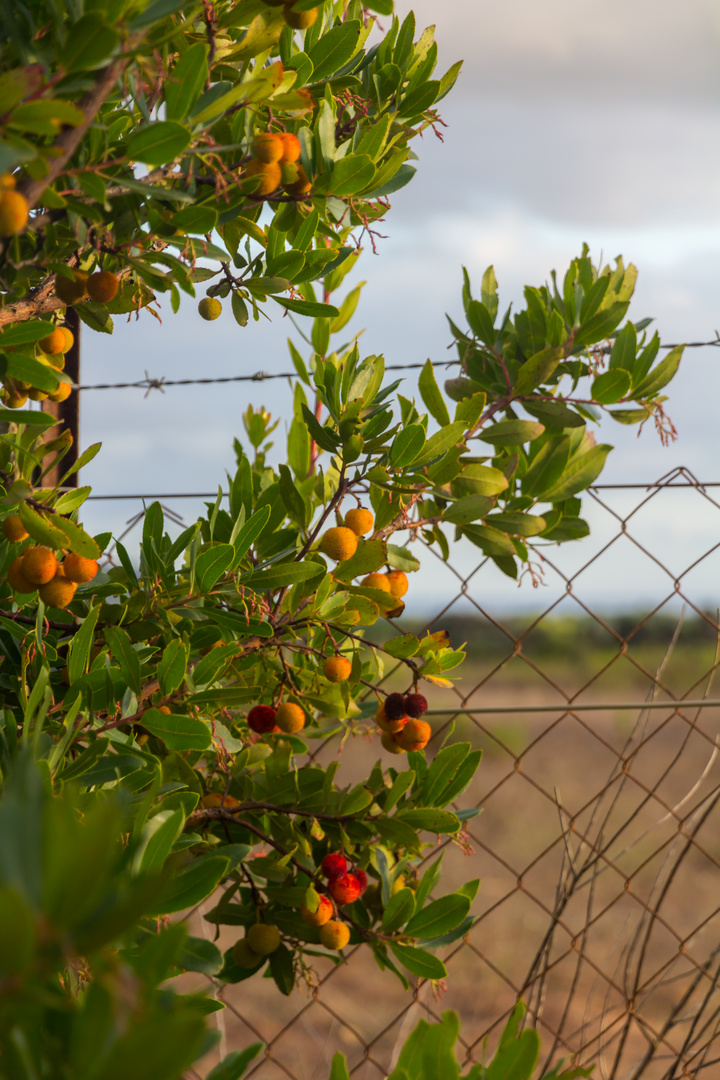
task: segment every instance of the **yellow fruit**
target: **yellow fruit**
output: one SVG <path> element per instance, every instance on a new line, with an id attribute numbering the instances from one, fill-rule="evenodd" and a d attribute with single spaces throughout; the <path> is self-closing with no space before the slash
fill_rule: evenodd
<path id="1" fill-rule="evenodd" d="M 71 331 L 66 327 L 64 326 L 60 328 L 65 336 L 65 345 L 62 351 L 64 353 L 68 352 L 72 347 L 74 343 L 74 337 Z"/>
<path id="2" fill-rule="evenodd" d="M 28 537 L 28 533 L 18 514 L 11 514 L 4 519 L 2 525 L 2 530 L 6 538 L 12 542 L 20 542 Z"/>
<path id="3" fill-rule="evenodd" d="M 47 395 L 50 400 L 57 403 L 65 401 L 71 395 L 73 388 L 71 383 L 61 382 L 56 391 Z"/>
<path id="4" fill-rule="evenodd" d="M 277 707 L 275 715 L 275 723 L 284 733 L 291 734 L 300 731 L 305 725 L 305 713 L 299 706 L 293 703 L 283 703 Z"/>
<path id="5" fill-rule="evenodd" d="M 65 338 L 65 334 L 62 327 L 56 327 L 49 335 L 39 341 L 39 347 L 44 353 L 53 355 L 66 352 Z"/>
<path id="6" fill-rule="evenodd" d="M 359 507 L 350 510 L 345 516 L 345 525 L 353 531 L 356 535 L 362 536 L 372 531 L 374 520 L 372 513 L 364 507 Z"/>
<path id="7" fill-rule="evenodd" d="M 58 608 L 65 608 L 72 601 L 77 585 L 61 574 L 57 574 L 52 580 L 39 586 L 38 592 L 41 600 L 47 605 Z"/>
<path id="8" fill-rule="evenodd" d="M 65 575 L 72 581 L 79 584 L 88 582 L 94 578 L 98 571 L 98 564 L 96 560 L 81 556 L 74 553 L 69 553 L 63 561 L 62 565 Z"/>
<path id="9" fill-rule="evenodd" d="M 63 303 L 71 305 L 83 299 L 87 296 L 87 291 L 86 286 L 89 275 L 85 272 L 80 270 L 72 270 L 73 277 L 72 280 L 62 275 L 56 274 L 55 279 L 55 291 L 57 296 Z"/>
<path id="10" fill-rule="evenodd" d="M 424 720 L 410 718 L 399 733 L 394 736 L 398 744 L 403 750 L 410 751 L 415 751 L 423 749 L 427 744 L 432 734 L 432 730 L 429 724 Z"/>
<path id="11" fill-rule="evenodd" d="M 249 946 L 246 939 L 240 939 L 234 946 L 232 950 L 232 955 L 233 959 L 240 967 L 247 968 L 252 968 L 257 966 L 263 958 L 253 951 Z"/>
<path id="12" fill-rule="evenodd" d="M 58 564 L 54 552 L 48 547 L 40 545 L 27 548 L 23 557 L 23 573 L 28 580 L 35 585 L 40 585 L 50 582 L 56 574 Z"/>
<path id="13" fill-rule="evenodd" d="M 330 950 L 338 951 L 342 949 L 348 944 L 350 937 L 350 931 L 347 924 L 338 920 L 331 920 L 320 927 L 319 935 L 321 944 L 326 948 Z"/>
<path id="14" fill-rule="evenodd" d="M 305 196 L 311 192 L 312 185 L 303 166 L 299 164 L 297 166 L 297 178 L 288 183 L 284 182 L 285 189 L 291 194 L 302 197 Z"/>
<path id="15" fill-rule="evenodd" d="M 24 593 L 30 593 L 36 591 L 37 586 L 28 580 L 23 569 L 23 563 L 24 559 L 22 555 L 13 560 L 8 568 L 7 575 L 7 579 L 12 588 L 17 592 Z"/>
<path id="16" fill-rule="evenodd" d="M 0 192 L 0 237 L 9 237 L 22 231 L 26 226 L 29 214 L 29 209 L 27 201 L 23 195 L 11 189 L 3 188 Z"/>
<path id="17" fill-rule="evenodd" d="M 242 178 L 259 178 L 259 182 L 254 182 L 252 186 L 252 194 L 266 196 L 271 194 L 280 186 L 282 177 L 281 169 L 276 161 L 266 162 L 255 158 L 244 168 Z"/>
<path id="18" fill-rule="evenodd" d="M 256 923 L 248 928 L 246 934 L 246 940 L 250 949 L 260 956 L 269 955 L 279 947 L 281 940 L 280 930 L 277 926 L 263 923 Z"/>
<path id="19" fill-rule="evenodd" d="M 301 145 L 296 135 L 288 132 L 279 133 L 279 137 L 282 141 L 283 147 L 283 152 L 279 162 L 281 166 L 296 162 L 299 158 L 301 153 Z"/>
<path id="20" fill-rule="evenodd" d="M 5 404 L 7 408 L 14 409 L 22 408 L 26 403 L 28 399 L 28 395 L 25 393 L 14 393 L 6 389 Z"/>
<path id="21" fill-rule="evenodd" d="M 205 297 L 198 303 L 198 311 L 202 318 L 208 321 L 212 321 L 218 318 L 222 311 L 221 301 L 213 297 Z"/>
<path id="22" fill-rule="evenodd" d="M 308 10 L 298 11 L 294 11 L 292 3 L 285 3 L 283 15 L 286 23 L 294 29 L 306 29 L 313 25 L 318 16 L 318 8 L 312 8 Z"/>
<path id="23" fill-rule="evenodd" d="M 404 750 L 395 740 L 394 735 L 388 732 L 383 732 L 381 736 L 381 744 L 386 750 L 393 754 L 402 754 Z"/>
<path id="24" fill-rule="evenodd" d="M 43 401 L 47 399 L 48 395 L 46 392 L 42 391 L 37 388 L 32 388 L 28 390 L 28 396 L 31 400 L 36 401 Z"/>
<path id="25" fill-rule="evenodd" d="M 360 584 L 366 587 L 375 589 L 390 594 L 390 586 L 384 574 L 377 572 L 366 575 L 362 580 Z"/>
<path id="26" fill-rule="evenodd" d="M 254 158 L 264 163 L 270 163 L 279 162 L 283 155 L 283 142 L 280 136 L 277 134 L 267 132 L 258 134 L 254 139 L 252 151 Z"/>
<path id="27" fill-rule="evenodd" d="M 384 574 L 389 586 L 389 590 L 393 596 L 399 599 L 407 593 L 409 585 L 407 577 L 404 572 L 396 570 L 391 570 Z"/>
<path id="28" fill-rule="evenodd" d="M 350 677 L 352 666 L 351 662 L 344 656 L 333 656 L 325 659 L 323 666 L 323 672 L 326 678 L 332 682 L 344 682 Z"/>
<path id="29" fill-rule="evenodd" d="M 329 922 L 332 917 L 334 909 L 332 903 L 328 897 L 324 896 L 320 896 L 317 910 L 311 911 L 305 904 L 301 905 L 300 912 L 303 921 L 312 926 L 322 926 Z"/>
<path id="30" fill-rule="evenodd" d="M 343 526 L 331 527 L 324 533 L 320 543 L 320 550 L 330 558 L 337 562 L 347 560 L 355 554 L 358 545 L 357 536 L 351 529 Z"/>
<path id="31" fill-rule="evenodd" d="M 101 303 L 108 303 L 116 296 L 119 288 L 119 280 L 116 275 L 109 271 L 101 271 L 93 274 L 87 279 L 87 292 L 91 299 Z"/>
<path id="32" fill-rule="evenodd" d="M 0 191 L 14 190 L 16 184 L 15 177 L 9 173 L 0 174 Z M 279 0 L 278 6 L 285 1 L 283 0 Z"/>

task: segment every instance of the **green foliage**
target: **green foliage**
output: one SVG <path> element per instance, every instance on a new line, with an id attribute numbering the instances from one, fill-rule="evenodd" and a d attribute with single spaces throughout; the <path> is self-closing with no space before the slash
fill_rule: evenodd
<path id="1" fill-rule="evenodd" d="M 217 1004 L 172 992 L 175 974 L 196 970 L 233 984 L 266 973 L 284 995 L 312 975 L 315 956 L 342 963 L 342 953 L 325 949 L 311 918 L 320 896 L 333 897 L 333 916 L 402 983 L 447 975 L 436 951 L 468 934 L 477 881 L 439 896 L 440 860 L 423 868 L 434 835 L 463 844 L 463 823 L 478 810 L 456 808 L 481 759 L 468 743 L 442 745 L 426 760 L 423 720 L 411 740 L 383 731 L 382 754 L 366 778 L 344 787 L 311 754 L 328 736 L 378 737 L 385 676 L 397 667 L 405 674 L 404 693 L 449 686 L 466 653 L 442 631 L 412 633 L 395 623 L 420 562 L 399 534 L 422 538 L 447 560 L 451 543 L 464 536 L 512 577 L 529 561 L 533 544 L 571 540 L 587 533 L 579 496 L 599 476 L 611 447 L 597 444 L 587 427 L 607 411 L 622 424 L 653 418 L 667 432 L 660 393 L 678 368 L 681 349 L 656 362 L 660 341 L 643 337 L 647 320 L 624 323 L 636 279 L 634 267 L 593 267 L 586 250 L 571 265 L 562 284 L 526 289 L 526 309 L 498 320 L 497 282 L 489 268 L 476 301 L 465 276 L 463 302 L 469 330 L 450 324 L 459 349 L 459 374 L 440 390 L 430 360 L 421 372 L 419 405 L 386 381 L 383 356 L 361 356 L 356 338 L 343 340 L 363 287 L 344 283 L 359 258 L 359 241 L 413 175 L 411 140 L 438 119 L 434 107 L 453 86 L 460 65 L 434 80 L 437 51 L 431 28 L 416 37 L 415 16 L 391 20 L 379 44 L 366 48 L 375 12 L 392 15 L 391 0 L 323 0 L 313 25 L 295 34 L 279 8 L 254 0 L 182 4 L 167 0 L 121 0 L 105 8 L 31 0 L 21 11 L 4 10 L 0 30 L 0 203 L 13 184 L 31 211 L 28 222 L 0 242 L 0 374 L 5 386 L 0 455 L 2 517 L 16 515 L 28 538 L 0 544 L 0 1073 L 15 1078 L 177 1077 L 210 1044 L 204 1018 Z M 65 481 L 99 451 L 90 446 L 56 486 L 44 480 L 69 447 L 65 432 L 47 440 L 51 416 L 21 408 L 26 392 L 60 393 L 67 378 L 41 344 L 68 302 L 88 329 L 111 334 L 114 314 L 152 313 L 155 295 L 169 291 L 173 310 L 204 281 L 208 297 L 227 298 L 239 329 L 274 307 L 307 318 L 306 355 L 289 343 L 297 376 L 286 450 L 276 468 L 269 457 L 279 422 L 264 409 L 246 408 L 226 505 L 219 494 L 200 519 L 171 540 L 159 503 L 147 508 L 138 565 L 123 548 L 62 604 L 19 577 L 30 546 L 96 561 L 112 538 L 88 536 L 78 517 L 90 488 L 62 491 Z M 447 1018 L 441 1028 L 421 1027 L 401 1056 L 395 1076 L 453 1075 L 456 1026 Z M 530 1077 L 538 1051 L 534 1032 L 517 1033 L 518 1017 L 492 1063 L 471 1078 Z M 255 155 L 258 134 L 295 135 L 300 155 L 263 195 Z M 212 898 L 208 924 L 235 927 L 242 946 L 225 952 L 164 918 Z M 326 855 L 342 855 L 368 891 L 344 904 L 321 869 Z M 254 955 L 240 934 L 260 921 L 278 928 L 282 944 L 267 956 Z M 86 298 L 86 278 L 101 269 L 118 276 L 119 290 L 113 299 Z M 373 511 L 373 527 L 349 546 L 345 515 L 359 504 Z M 216 1080 L 240 1077 L 257 1047 L 229 1056 L 211 1075 Z M 321 537 L 328 528 L 345 527 L 345 559 L 325 556 Z M 326 679 L 322 665 L 336 655 L 350 662 L 345 681 Z M 372 633 L 382 619 L 393 620 L 393 637 Z"/>

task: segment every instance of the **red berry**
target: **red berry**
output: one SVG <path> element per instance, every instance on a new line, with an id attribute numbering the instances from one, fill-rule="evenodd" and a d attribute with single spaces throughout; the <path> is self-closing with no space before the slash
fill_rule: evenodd
<path id="1" fill-rule="evenodd" d="M 405 696 L 404 700 L 405 706 L 405 710 L 408 716 L 415 719 L 419 719 L 427 712 L 428 704 L 426 699 L 423 695 L 416 693 L 410 693 Z"/>
<path id="2" fill-rule="evenodd" d="M 363 895 L 367 888 L 368 881 L 366 873 L 360 869 L 353 869 L 350 875 L 356 879 L 360 887 L 360 895 Z"/>
<path id="3" fill-rule="evenodd" d="M 321 871 L 324 876 L 331 880 L 342 876 L 347 873 L 347 862 L 343 855 L 339 853 L 330 853 L 323 858 L 321 865 Z"/>
<path id="4" fill-rule="evenodd" d="M 272 731 L 275 726 L 275 709 L 266 705 L 256 705 L 250 709 L 247 717 L 248 725 L 253 731 L 259 734 L 264 734 Z"/>
<path id="5" fill-rule="evenodd" d="M 338 905 L 344 905 L 353 903 L 360 896 L 361 890 L 360 883 L 354 875 L 347 873 L 339 877 L 336 877 L 330 880 L 328 886 L 328 891 Z"/>
<path id="6" fill-rule="evenodd" d="M 406 715 L 405 700 L 404 696 L 398 693 L 392 693 L 385 699 L 384 706 L 386 715 L 389 720 L 394 721 L 398 720 Z"/>

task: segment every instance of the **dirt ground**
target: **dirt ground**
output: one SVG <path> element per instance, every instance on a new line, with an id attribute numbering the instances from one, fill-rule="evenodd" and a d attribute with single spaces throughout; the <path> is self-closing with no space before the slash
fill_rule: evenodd
<path id="1" fill-rule="evenodd" d="M 351 950 L 340 968 L 316 963 L 317 986 L 283 998 L 262 975 L 219 991 L 228 1008 L 216 1015 L 223 1039 L 196 1071 L 205 1077 L 219 1056 L 259 1040 L 267 1045 L 248 1074 L 259 1080 L 327 1080 L 333 1053 L 343 1051 L 355 1080 L 379 1080 L 387 1075 L 402 1042 L 420 1017 L 431 1019 L 450 1008 L 462 1017 L 460 1060 L 483 1060 L 483 1039 L 491 1050 L 505 1017 L 521 991 L 541 1029 L 544 1055 L 596 1065 L 595 1077 L 669 1080 L 674 1075 L 717 1078 L 720 1040 L 713 1039 L 720 996 L 713 988 L 720 926 L 720 764 L 715 757 L 720 724 L 720 708 L 561 712 L 558 685 L 587 704 L 645 700 L 663 649 L 637 649 L 630 657 L 598 648 L 579 662 L 533 650 L 528 641 L 526 655 L 497 668 L 503 651 L 472 657 L 460 688 L 470 707 L 516 706 L 512 713 L 458 718 L 452 739 L 468 739 L 485 750 L 481 768 L 459 806 L 479 806 L 483 813 L 469 822 L 464 846 L 445 844 L 441 894 L 476 876 L 482 881 L 472 912 L 478 919 L 466 940 L 444 950 L 449 977 L 435 999 L 428 983 L 408 994 L 391 975 L 379 972 L 368 949 Z M 700 698 L 714 660 L 711 650 L 681 645 L 662 679 L 672 694 Z M 377 741 L 358 737 L 345 744 L 339 777 L 356 782 L 384 752 Z M 432 703 L 437 709 L 458 700 L 455 692 L 443 691 Z M 448 718 L 433 717 L 438 749 Z M 553 706 L 557 711 L 523 713 L 522 705 Z M 230 928 L 218 943 L 227 948 L 236 935 Z M 687 1072 L 671 1072 L 680 1059 Z"/>

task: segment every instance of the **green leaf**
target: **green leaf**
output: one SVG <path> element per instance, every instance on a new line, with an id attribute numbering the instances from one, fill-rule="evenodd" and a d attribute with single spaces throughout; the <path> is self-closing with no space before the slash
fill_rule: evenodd
<path id="1" fill-rule="evenodd" d="M 339 309 L 332 305 L 309 301 L 273 296 L 272 299 L 286 309 L 308 317 L 335 318 L 339 316 Z"/>
<path id="2" fill-rule="evenodd" d="M 369 540 L 359 543 L 356 553 L 349 559 L 339 562 L 334 573 L 337 580 L 344 582 L 349 582 L 358 577 L 380 570 L 387 560 L 387 553 L 385 541 L 378 539 L 376 540 Z"/>
<path id="3" fill-rule="evenodd" d="M 417 976 L 436 980 L 445 978 L 448 974 L 444 965 L 437 957 L 425 950 L 392 942 L 390 947 L 395 956 L 406 969 Z"/>
<path id="4" fill-rule="evenodd" d="M 571 458 L 558 483 L 544 493 L 543 500 L 554 503 L 561 502 L 582 491 L 589 487 L 600 474 L 604 466 L 606 458 L 612 448 L 609 444 L 602 444 L 593 447 L 590 451 L 575 458 Z"/>
<path id="5" fill-rule="evenodd" d="M 606 339 L 623 319 L 629 306 L 628 302 L 611 304 L 609 308 L 600 311 L 583 323 L 572 341 L 573 352 Z"/>
<path id="6" fill-rule="evenodd" d="M 30 356 L 20 353 L 8 353 L 7 358 L 7 365 L 6 372 L 7 376 L 25 382 L 31 386 L 48 393 L 56 392 L 59 384 L 58 373 L 54 368 Z"/>
<path id="7" fill-rule="evenodd" d="M 223 963 L 223 955 L 214 943 L 204 938 L 188 937 L 184 950 L 178 961 L 178 966 L 186 971 L 197 972 L 209 976 L 215 975 L 221 970 Z"/>
<path id="8" fill-rule="evenodd" d="M 422 399 L 428 410 L 439 425 L 445 426 L 450 424 L 450 416 L 446 405 L 436 381 L 432 363 L 428 358 L 419 376 L 418 385 Z"/>
<path id="9" fill-rule="evenodd" d="M 207 1075 L 206 1080 L 238 1080 L 243 1076 L 250 1061 L 257 1056 L 263 1047 L 263 1043 L 256 1043 L 242 1051 L 237 1051 L 228 1055 Z"/>
<path id="10" fill-rule="evenodd" d="M 450 423 L 434 434 L 427 440 L 421 452 L 412 462 L 413 468 L 422 467 L 440 457 L 463 440 L 467 426 L 464 420 Z"/>
<path id="11" fill-rule="evenodd" d="M 210 592 L 218 581 L 230 568 L 235 558 L 235 548 L 230 544 L 219 544 L 201 553 L 197 558 L 195 565 L 195 573 L 198 589 L 201 593 Z"/>
<path id="12" fill-rule="evenodd" d="M 192 44 L 181 56 L 178 62 L 171 70 L 165 80 L 164 89 L 166 108 L 166 116 L 168 120 L 183 120 L 203 91 L 207 75 L 207 66 L 208 46 L 199 41 Z"/>
<path id="13" fill-rule="evenodd" d="M 118 43 L 118 35 L 105 22 L 99 13 L 90 13 L 73 22 L 68 31 L 62 50 L 62 65 L 66 73 L 84 70 L 90 71 L 101 66 L 109 60 Z"/>
<path id="14" fill-rule="evenodd" d="M 637 350 L 637 334 L 635 326 L 629 321 L 618 333 L 612 347 L 608 366 L 610 370 L 617 369 L 625 369 L 632 374 L 635 363 Z"/>
<path id="15" fill-rule="evenodd" d="M 677 371 L 684 351 L 684 345 L 679 345 L 674 347 L 662 361 L 654 367 L 640 383 L 633 388 L 633 398 L 637 400 L 654 398 L 660 390 L 673 378 Z"/>
<path id="16" fill-rule="evenodd" d="M 443 513 L 443 520 L 455 524 L 461 525 L 473 523 L 484 518 L 487 513 L 493 507 L 495 500 L 491 497 L 477 494 L 473 494 L 461 498 L 447 507 Z"/>
<path id="17" fill-rule="evenodd" d="M 266 506 L 253 513 L 250 518 L 240 529 L 233 543 L 235 551 L 232 567 L 236 567 L 255 541 L 263 532 L 271 515 L 271 506 Z"/>
<path id="18" fill-rule="evenodd" d="M 571 445 L 569 436 L 556 436 L 545 443 L 534 458 L 530 467 L 521 481 L 521 485 L 523 493 L 534 498 L 540 499 L 545 491 L 557 484 L 563 473 L 569 459 Z"/>
<path id="19" fill-rule="evenodd" d="M 600 375 L 594 379 L 591 389 L 591 395 L 594 401 L 602 405 L 613 404 L 628 396 L 631 388 L 631 378 L 629 372 L 621 367 L 616 367 Z"/>
<path id="20" fill-rule="evenodd" d="M 417 654 L 419 646 L 418 638 L 414 634 L 407 633 L 390 639 L 384 643 L 383 647 L 386 652 L 397 658 L 409 658 Z"/>
<path id="21" fill-rule="evenodd" d="M 522 407 L 531 415 L 536 417 L 547 427 L 561 428 L 576 427 L 581 427 L 585 425 L 585 419 L 573 409 L 556 400 L 542 401 L 537 398 L 528 398 L 522 401 Z"/>
<path id="22" fill-rule="evenodd" d="M 522 395 L 529 393 L 537 387 L 547 382 L 558 366 L 562 358 L 563 352 L 562 348 L 558 346 L 545 348 L 531 356 L 521 366 L 515 381 L 514 390 L 515 394 Z"/>
<path id="23" fill-rule="evenodd" d="M 141 723 L 149 732 L 159 738 L 168 749 L 185 751 L 190 750 L 205 750 L 211 745 L 211 734 L 207 725 L 201 720 L 185 715 L 161 713 L 157 708 L 151 708 L 142 714 Z"/>
<path id="24" fill-rule="evenodd" d="M 182 809 L 161 811 L 152 816 L 143 826 L 138 847 L 133 862 L 133 866 L 135 874 L 142 873 L 160 872 L 185 824 L 185 815 Z"/>
<path id="25" fill-rule="evenodd" d="M 375 176 L 376 168 L 371 158 L 366 155 L 358 154 L 350 154 L 335 162 L 332 173 L 327 184 L 328 192 L 337 197 L 346 197 L 354 195 L 366 189 L 372 182 Z"/>
<path id="26" fill-rule="evenodd" d="M 212 893 L 227 872 L 229 864 L 228 859 L 217 856 L 204 856 L 195 860 L 175 877 L 164 890 L 160 899 L 152 904 L 146 913 L 150 915 L 162 915 L 183 911 L 198 904 Z"/>
<path id="27" fill-rule="evenodd" d="M 0 422 L 4 423 L 28 425 L 29 426 L 48 427 L 53 426 L 58 424 L 58 420 L 48 414 L 38 411 L 30 411 L 16 410 L 0 407 Z"/>
<path id="28" fill-rule="evenodd" d="M 112 334 L 114 325 L 106 306 L 91 300 L 87 300 L 75 307 L 76 313 L 82 322 L 95 332 Z M 165 279 L 156 271 L 150 269 L 148 262 L 137 262 L 136 268 L 143 269 L 146 275 L 150 273 L 156 274 L 158 284 Z M 134 265 L 136 260 L 131 260 Z"/>
<path id="29" fill-rule="evenodd" d="M 333 453 L 339 448 L 340 442 L 334 431 L 321 425 L 309 408 L 303 402 L 302 407 L 302 413 L 313 440 L 322 448 Z"/>
<path id="30" fill-rule="evenodd" d="M 281 993 L 285 996 L 289 996 L 295 988 L 295 980 L 293 960 L 294 953 L 286 946 L 282 944 L 269 956 L 269 966 L 272 977 Z"/>
<path id="31" fill-rule="evenodd" d="M 484 441 L 500 446 L 516 445 L 532 441 L 542 435 L 545 429 L 543 425 L 534 421 L 518 420 L 503 420 L 486 428 L 480 429 L 477 434 Z"/>
<path id="32" fill-rule="evenodd" d="M 56 328 L 54 323 L 45 321 L 29 320 L 5 328 L 0 335 L 0 351 L 7 347 L 36 342 L 50 334 Z"/>
<path id="33" fill-rule="evenodd" d="M 418 1024 L 407 1040 L 400 1053 L 396 1069 L 391 1074 L 388 1080 L 459 1080 L 459 1070 L 454 1049 L 459 1033 L 459 1020 L 456 1013 L 447 1011 L 442 1014 L 442 1024 L 430 1024 L 422 1020 Z"/>
<path id="34" fill-rule="evenodd" d="M 415 572 L 419 570 L 421 565 L 419 560 L 410 551 L 407 547 L 402 547 L 395 545 L 387 544 L 387 561 L 391 568 L 405 571 L 406 572 Z"/>
<path id="35" fill-rule="evenodd" d="M 405 927 L 405 932 L 408 936 L 429 938 L 439 936 L 456 928 L 467 917 L 470 906 L 470 898 L 457 894 L 450 894 L 428 904 L 425 908 L 415 914 Z"/>
<path id="36" fill-rule="evenodd" d="M 312 82 L 318 82 L 331 76 L 348 62 L 355 52 L 358 45 L 363 27 L 359 20 L 350 20 L 333 27 L 325 32 L 307 54 L 313 66 Z"/>
<path id="37" fill-rule="evenodd" d="M 105 630 L 105 637 L 113 658 L 119 663 L 126 684 L 139 696 L 142 688 L 140 661 L 137 652 L 133 649 L 131 641 L 127 633 L 120 627 L 108 626 Z"/>
<path id="38" fill-rule="evenodd" d="M 440 81 L 432 80 L 422 84 L 413 90 L 404 97 L 398 110 L 399 117 L 412 117 L 425 112 L 430 109 L 437 97 L 440 90 Z"/>
<path id="39" fill-rule="evenodd" d="M 24 526 L 32 538 L 42 545 L 57 549 L 67 545 L 67 534 L 56 525 L 54 519 L 57 515 L 51 515 L 38 512 L 23 501 L 18 505 L 18 514 Z"/>
<path id="40" fill-rule="evenodd" d="M 342 1053 L 338 1052 L 334 1055 L 332 1062 L 329 1080 L 350 1080 L 350 1076 L 348 1070 L 346 1060 Z M 368 7 L 375 6 L 369 2 Z"/>
<path id="41" fill-rule="evenodd" d="M 71 687 L 87 671 L 92 650 L 94 630 L 99 616 L 100 607 L 96 606 L 90 610 L 79 630 L 74 636 L 68 650 L 68 676 Z"/>
<path id="42" fill-rule="evenodd" d="M 545 519 L 539 516 L 517 512 L 505 512 L 490 514 L 485 520 L 488 526 L 497 528 L 510 534 L 525 537 L 538 535 L 544 531 L 546 527 Z"/>
<path id="43" fill-rule="evenodd" d="M 390 452 L 391 465 L 395 468 L 405 468 L 419 456 L 425 444 L 425 431 L 421 424 L 409 424 L 400 430 L 393 441 Z"/>
<path id="44" fill-rule="evenodd" d="M 67 518 L 56 516 L 55 521 L 57 525 L 66 535 L 66 540 L 63 546 L 68 548 L 78 555 L 95 560 L 99 559 L 102 553 L 96 541 L 79 525 Z"/>
<path id="45" fill-rule="evenodd" d="M 161 659 L 157 666 L 157 676 L 161 692 L 165 696 L 169 695 L 180 687 L 184 678 L 187 665 L 187 649 L 184 643 L 178 639 L 173 639 L 165 648 Z"/>
<path id="46" fill-rule="evenodd" d="M 293 562 L 274 565 L 265 569 L 243 576 L 240 582 L 258 592 L 283 588 L 301 581 L 306 581 L 325 574 L 326 570 L 323 564 L 316 562 L 309 561 L 305 562 Z"/>
<path id="47" fill-rule="evenodd" d="M 420 809 L 400 810 L 397 815 L 398 819 L 416 829 L 442 834 L 456 833 L 460 827 L 460 823 L 456 815 L 448 811 L 431 808 L 418 808 Z"/>
<path id="48" fill-rule="evenodd" d="M 516 548 L 508 536 L 500 530 L 484 525 L 465 525 L 462 532 L 489 557 L 499 557 L 508 556 L 512 558 L 516 555 Z"/>
<path id="49" fill-rule="evenodd" d="M 218 211 L 213 207 L 202 204 L 182 208 L 172 216 L 171 223 L 175 228 L 187 233 L 204 234 L 211 232 L 216 226 L 218 218 Z"/>
<path id="50" fill-rule="evenodd" d="M 508 1044 L 498 1049 L 494 1058 L 486 1070 L 484 1080 L 524 1080 L 531 1077 L 535 1069 L 540 1049 L 540 1041 L 538 1033 L 534 1029 L 530 1028 L 524 1031 L 515 1039 Z"/>
<path id="51" fill-rule="evenodd" d="M 497 333 L 493 324 L 493 317 L 484 304 L 476 300 L 470 300 L 467 305 L 466 312 L 470 327 L 474 335 L 490 347 L 494 346 Z"/>
<path id="52" fill-rule="evenodd" d="M 170 162 L 183 153 L 191 142 L 191 132 L 174 120 L 152 122 L 142 126 L 132 135 L 127 144 L 126 151 L 128 157 L 152 166 L 160 166 Z"/>
<path id="53" fill-rule="evenodd" d="M 415 910 L 415 898 L 413 892 L 408 888 L 403 888 L 390 896 L 384 912 L 381 926 L 383 933 L 393 933 L 408 922 Z"/>

